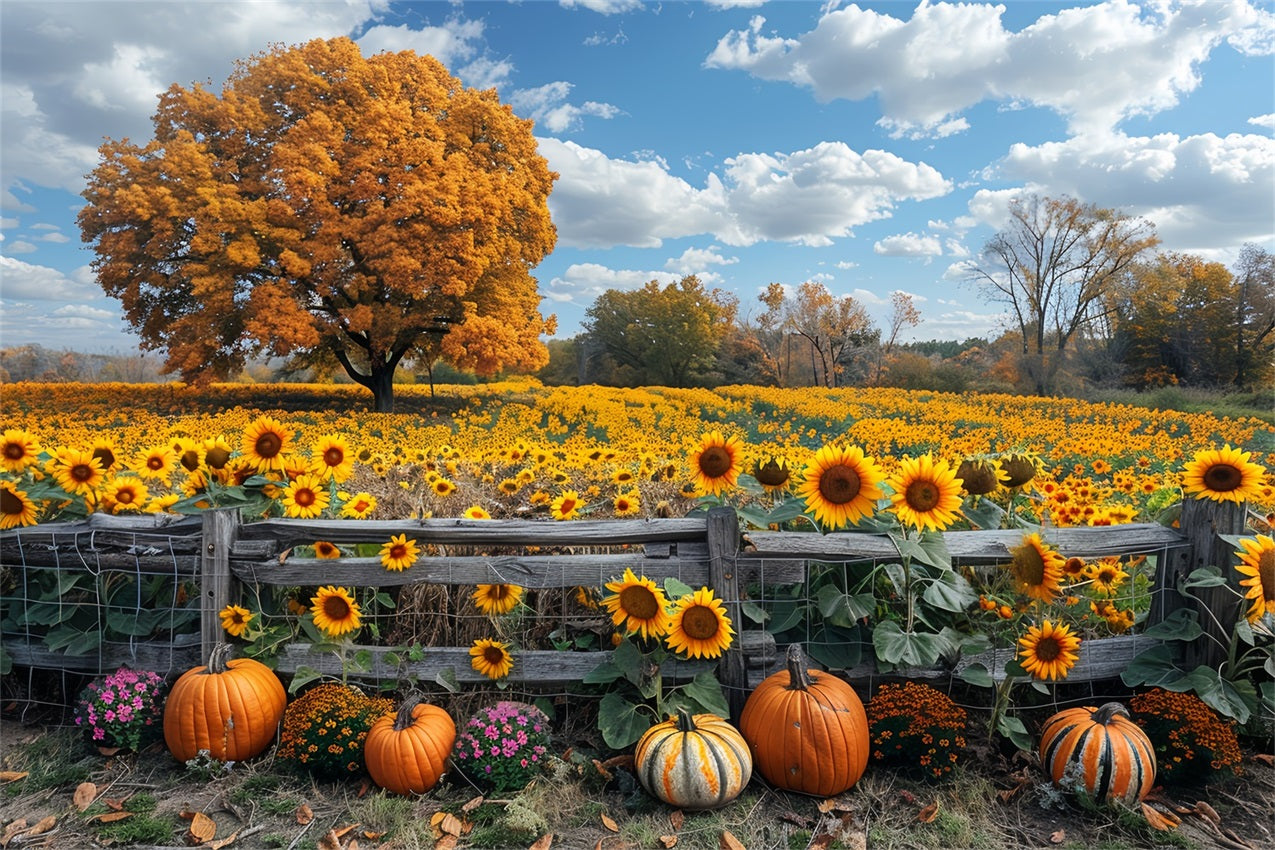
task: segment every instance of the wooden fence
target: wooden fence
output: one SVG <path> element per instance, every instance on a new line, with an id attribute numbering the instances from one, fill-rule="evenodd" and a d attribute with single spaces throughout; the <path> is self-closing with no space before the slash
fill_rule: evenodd
<path id="1" fill-rule="evenodd" d="M 888 562 L 899 558 L 889 538 L 878 535 L 740 531 L 737 515 L 728 507 L 684 518 L 563 522 L 447 519 L 372 521 L 274 519 L 243 523 L 235 509 L 213 509 L 198 517 L 93 515 L 81 522 L 42 525 L 0 532 L 3 650 L 13 664 L 97 674 L 125 663 L 171 674 L 199 663 L 224 636 L 217 613 L 228 603 L 240 601 L 244 587 L 341 585 L 389 588 L 422 583 L 453 585 L 514 583 L 530 590 L 603 585 L 628 569 L 658 581 L 671 576 L 693 587 L 711 586 L 723 600 L 740 634 L 734 646 L 716 663 L 717 675 L 735 709 L 755 683 L 782 664 L 783 650 L 763 628 L 742 616 L 743 588 L 805 583 L 811 562 Z M 1150 624 L 1185 603 L 1176 591 L 1179 580 L 1197 566 L 1229 564 L 1232 557 L 1217 535 L 1243 533 L 1244 507 L 1191 501 L 1184 506 L 1180 530 L 1152 524 L 1050 529 L 1046 537 L 1065 556 L 1147 555 L 1155 563 Z M 49 597 L 49 573 L 56 588 L 87 572 L 99 586 L 111 587 L 113 574 L 174 589 L 168 603 L 138 593 L 135 610 L 114 598 L 97 617 L 108 634 L 88 651 L 72 652 L 65 636 L 53 642 L 36 627 L 68 613 Z M 470 669 L 468 647 L 428 647 L 413 661 L 391 647 L 366 646 L 370 661 L 358 675 L 383 681 L 410 677 L 429 682 L 448 670 L 459 683 L 488 681 Z M 568 651 L 520 650 L 510 681 L 531 684 L 576 682 L 610 656 L 610 650 Z M 403 533 L 431 552 L 402 573 L 387 571 L 374 556 L 334 560 L 294 557 L 293 551 L 321 539 L 338 544 L 380 542 Z M 1067 681 L 1089 681 L 1117 676 L 1128 662 L 1157 641 L 1136 634 L 1083 642 L 1080 661 Z M 945 542 L 957 566 L 1005 563 L 1023 535 L 1021 530 L 947 532 Z M 299 642 L 286 646 L 274 662 L 287 675 L 304 667 L 339 675 L 341 660 Z M 954 669 L 906 671 L 908 676 L 950 676 L 977 662 L 996 672 L 1014 650 L 961 659 Z M 665 675 L 683 679 L 709 667 L 708 661 L 673 663 Z M 117 633 L 132 614 L 155 628 L 119 641 Z M 867 663 L 843 672 L 850 679 L 874 675 L 874 667 Z M 1203 638 L 1194 649 L 1197 659 L 1208 660 L 1211 645 Z M 42 580 L 44 599 L 27 595 Z M 1218 612 L 1227 596 L 1205 603 Z"/>

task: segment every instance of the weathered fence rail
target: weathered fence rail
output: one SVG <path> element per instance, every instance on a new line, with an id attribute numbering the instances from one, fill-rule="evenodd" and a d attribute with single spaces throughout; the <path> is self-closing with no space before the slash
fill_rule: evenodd
<path id="1" fill-rule="evenodd" d="M 863 533 L 813 534 L 739 530 L 736 512 L 720 507 L 702 515 L 667 519 L 554 522 L 450 519 L 365 521 L 275 519 L 244 523 L 234 509 L 211 510 L 198 517 L 92 515 L 87 520 L 0 531 L 0 566 L 3 570 L 3 650 L 14 664 L 98 673 L 125 663 L 171 673 L 198 663 L 224 635 L 217 614 L 226 604 L 239 601 L 244 587 L 343 585 L 391 588 L 424 583 L 455 585 L 506 583 L 536 589 L 600 586 L 628 569 L 656 580 L 672 576 L 691 586 L 710 585 L 724 601 L 741 637 L 717 664 L 718 677 L 734 701 L 783 660 L 770 635 L 741 615 L 747 587 L 805 583 L 811 562 L 887 562 L 899 556 L 886 537 Z M 1183 531 L 1154 524 L 1049 529 L 1047 538 L 1066 556 L 1148 555 L 1156 565 L 1150 622 L 1157 622 L 1184 601 L 1176 594 L 1177 581 L 1191 569 L 1221 557 L 1217 533 L 1241 533 L 1244 515 L 1206 506 L 1185 511 Z M 410 663 L 391 647 L 367 646 L 371 661 L 359 675 L 386 681 L 411 675 L 425 682 L 450 669 L 458 682 L 485 681 L 470 669 L 467 647 L 429 647 Z M 127 601 L 108 596 L 97 618 L 103 634 L 75 643 L 56 631 L 75 595 L 49 600 L 50 589 L 66 586 L 81 594 L 112 585 L 113 577 L 131 577 L 137 585 L 156 585 Z M 312 559 L 293 556 L 296 549 L 320 539 L 340 544 L 380 542 L 404 533 L 430 552 L 405 572 L 386 571 L 377 558 Z M 511 680 L 529 683 L 576 682 L 610 655 L 609 651 L 520 651 Z M 1087 641 L 1069 681 L 1111 678 L 1154 640 L 1137 634 Z M 1004 563 L 1023 538 L 1020 531 L 958 531 L 944 535 L 954 563 L 963 567 Z M 285 647 L 274 662 L 283 674 L 309 667 L 324 673 L 340 673 L 341 659 L 298 642 Z M 1004 647 L 985 656 L 961 659 L 954 669 L 906 671 L 910 677 L 952 676 L 974 662 L 998 671 L 1013 650 Z M 667 675 L 687 677 L 709 666 L 703 661 L 672 664 Z M 871 665 L 844 671 L 851 678 L 874 674 Z M 152 613 L 165 604 L 175 613 L 164 623 Z M 115 632 L 130 631 L 127 617 L 135 617 L 131 635 L 121 642 Z"/>

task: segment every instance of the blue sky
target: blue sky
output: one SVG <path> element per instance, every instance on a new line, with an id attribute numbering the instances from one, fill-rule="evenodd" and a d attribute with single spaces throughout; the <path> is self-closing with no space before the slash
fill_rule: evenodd
<path id="1" fill-rule="evenodd" d="M 347 34 L 366 53 L 408 49 L 433 54 L 469 85 L 495 88 L 520 116 L 534 119 L 541 152 L 560 176 L 550 200 L 559 246 L 536 270 L 546 312 L 559 316 L 559 336 L 573 336 L 599 293 L 694 275 L 739 297 L 742 313 L 757 315 L 757 295 L 771 282 L 821 281 L 836 295 L 853 295 L 884 327 L 893 291 L 912 293 L 923 320 L 905 339 L 957 339 L 998 334 L 1004 318 L 965 278 L 963 268 L 1005 221 L 1006 202 L 1017 192 L 1068 195 L 1153 221 L 1166 249 L 1231 264 L 1245 241 L 1275 251 L 1275 13 L 1271 0 L 947 3 L 565 0 L 558 2 L 231 2 L 3 0 L 0 17 L 0 347 L 36 343 L 55 349 L 124 353 L 137 349 L 117 306 L 96 287 L 74 219 L 103 137 L 147 140 L 157 94 L 172 83 L 210 82 L 218 90 L 235 61 L 275 45 Z"/>

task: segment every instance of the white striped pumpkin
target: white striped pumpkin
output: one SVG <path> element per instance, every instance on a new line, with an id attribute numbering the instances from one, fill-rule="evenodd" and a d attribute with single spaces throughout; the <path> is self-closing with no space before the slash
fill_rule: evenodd
<path id="1" fill-rule="evenodd" d="M 748 746 L 738 730 L 724 719 L 712 714 L 691 715 L 685 708 L 679 709 L 677 717 L 651 727 L 636 744 L 635 761 L 639 781 L 646 790 L 664 802 L 688 810 L 712 809 L 728 804 L 740 794 L 751 778 L 752 760 Z"/>
<path id="2" fill-rule="evenodd" d="M 1054 715 L 1046 722 L 1041 735 L 1040 752 L 1043 768 L 1055 785 L 1066 790 L 1083 791 L 1097 802 L 1118 802 L 1130 806 L 1136 805 L 1149 791 L 1154 783 L 1156 764 L 1153 746 L 1145 732 L 1131 720 L 1125 706 L 1112 701 L 1098 708 L 1086 707 L 1066 709 Z"/>

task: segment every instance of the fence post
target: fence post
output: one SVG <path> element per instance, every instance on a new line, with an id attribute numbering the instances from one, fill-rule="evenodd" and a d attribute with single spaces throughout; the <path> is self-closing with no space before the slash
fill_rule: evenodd
<path id="1" fill-rule="evenodd" d="M 1205 634 L 1184 647 L 1184 662 L 1188 670 L 1199 665 L 1218 666 L 1225 659 L 1230 640 L 1241 609 L 1239 575 L 1232 567 L 1235 558 L 1233 548 L 1221 539 L 1219 535 L 1243 535 L 1245 531 L 1246 504 L 1203 500 L 1188 497 L 1183 501 L 1179 525 L 1189 545 L 1185 568 L 1186 575 L 1198 568 L 1215 565 L 1227 580 L 1227 586 L 1195 588 L 1190 592 L 1199 600 L 1192 603 L 1199 614 L 1200 624 Z"/>
<path id="2" fill-rule="evenodd" d="M 200 552 L 200 593 L 201 607 L 200 626 L 202 663 L 207 664 L 214 645 L 225 641 L 218 613 L 231 601 L 230 553 L 240 524 L 239 508 L 218 508 L 202 513 L 202 528 Z"/>
<path id="3" fill-rule="evenodd" d="M 718 669 L 719 680 L 726 695 L 731 719 L 737 722 L 745 700 L 748 685 L 746 663 L 741 647 L 742 613 L 737 567 L 737 558 L 740 542 L 738 522 L 735 510 L 727 505 L 710 509 L 707 516 L 706 533 L 709 556 L 709 576 L 712 586 L 720 597 L 736 632 L 732 647 L 723 654 Z"/>

